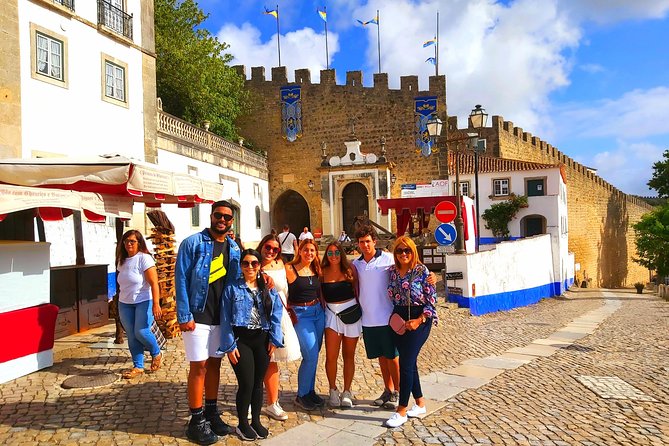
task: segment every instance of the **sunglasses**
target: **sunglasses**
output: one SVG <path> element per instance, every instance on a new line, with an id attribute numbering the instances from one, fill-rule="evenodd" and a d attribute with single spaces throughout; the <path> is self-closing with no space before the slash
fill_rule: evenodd
<path id="1" fill-rule="evenodd" d="M 222 218 L 227 222 L 231 221 L 233 219 L 233 215 L 231 214 L 224 214 L 219 212 L 215 212 L 212 214 L 214 218 L 218 220 Z"/>
<path id="2" fill-rule="evenodd" d="M 278 247 L 274 247 L 267 245 L 265 245 L 264 248 L 265 251 L 269 253 L 278 253 L 280 252 L 280 248 Z"/>
<path id="3" fill-rule="evenodd" d="M 327 256 L 330 257 L 336 256 L 340 256 L 340 252 L 339 250 L 336 250 L 332 251 L 327 251 Z"/>
<path id="4" fill-rule="evenodd" d="M 410 255 L 412 254 L 412 250 L 409 248 L 396 248 L 394 251 L 395 255 L 399 255 L 403 254 Z"/>
<path id="5" fill-rule="evenodd" d="M 127 244 L 133 245 L 138 243 L 138 241 L 136 240 L 125 240 L 124 243 Z"/>
<path id="6" fill-rule="evenodd" d="M 247 268 L 258 268 L 259 264 L 260 263 L 256 260 L 250 261 L 243 260 L 242 262 L 241 260 L 241 266 Z"/>

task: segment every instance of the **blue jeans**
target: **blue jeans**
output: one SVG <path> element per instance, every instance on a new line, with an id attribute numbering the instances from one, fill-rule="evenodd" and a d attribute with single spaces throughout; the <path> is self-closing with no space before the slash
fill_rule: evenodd
<path id="1" fill-rule="evenodd" d="M 400 380 L 399 387 L 399 405 L 407 408 L 410 395 L 417 399 L 423 396 L 417 365 L 417 360 L 421 349 L 427 340 L 430 334 L 432 325 L 432 320 L 430 317 L 415 330 L 407 330 L 404 335 L 398 335 L 393 333 L 396 347 L 399 353 Z M 409 317 L 407 306 L 394 306 L 394 312 L 400 314 L 405 320 L 418 317 L 422 312 L 422 306 L 412 306 L 412 311 Z"/>
<path id="2" fill-rule="evenodd" d="M 157 341 L 150 328 L 154 318 L 152 312 L 152 300 L 149 300 L 135 304 L 127 304 L 119 302 L 118 309 L 121 322 L 127 335 L 129 348 L 133 362 L 133 367 L 143 369 L 144 367 L 144 349 L 148 350 L 152 357 L 159 355 L 160 351 Z"/>
<path id="3" fill-rule="evenodd" d="M 294 326 L 300 346 L 302 360 L 298 372 L 298 396 L 302 397 L 315 390 L 315 381 L 319 354 L 322 344 L 325 325 L 325 313 L 320 304 L 310 306 L 293 306 L 298 318 L 298 323 Z"/>

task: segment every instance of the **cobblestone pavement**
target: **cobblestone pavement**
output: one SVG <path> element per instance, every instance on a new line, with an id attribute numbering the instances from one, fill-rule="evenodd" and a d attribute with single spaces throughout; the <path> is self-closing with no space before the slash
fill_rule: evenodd
<path id="1" fill-rule="evenodd" d="M 418 361 L 422 376 L 458 367 L 465 360 L 503 354 L 508 349 L 525 347 L 537 339 L 546 338 L 575 319 L 612 301 L 621 306 L 592 333 L 546 357 L 536 357 L 532 362 L 497 375 L 486 385 L 461 392 L 448 400 L 443 408 L 423 419 L 410 421 L 399 429 L 381 429 L 377 438 L 356 444 L 437 444 L 606 445 L 669 444 L 669 338 L 669 304 L 650 294 L 639 296 L 628 290 L 607 291 L 578 289 L 568 293 L 565 298 L 546 299 L 536 305 L 472 318 L 464 310 L 440 309 L 441 324 L 435 328 Z M 61 445 L 189 444 L 183 435 L 188 416 L 186 400 L 186 368 L 181 339 L 169 340 L 163 369 L 129 381 L 119 379 L 110 385 L 81 389 L 62 389 L 61 384 L 68 377 L 95 372 L 119 372 L 130 365 L 128 350 L 116 348 L 91 348 L 94 344 L 112 342 L 113 325 L 57 341 L 54 367 L 0 385 L 0 444 Z M 285 432 L 297 434 L 315 422 L 326 423 L 335 415 L 329 409 L 309 414 L 297 410 L 292 402 L 295 397 L 297 362 L 281 366 L 281 403 L 289 414 L 288 422 L 267 421 L 273 438 Z M 382 382 L 377 363 L 366 359 L 361 341 L 356 361 L 356 375 L 353 391 L 359 400 L 371 400 L 381 392 Z M 225 420 L 237 424 L 233 412 L 236 381 L 229 364 L 223 365 L 219 403 Z M 317 390 L 325 396 L 328 386 L 322 366 L 317 376 Z M 237 437 L 229 437 L 218 444 L 241 445 Z"/>

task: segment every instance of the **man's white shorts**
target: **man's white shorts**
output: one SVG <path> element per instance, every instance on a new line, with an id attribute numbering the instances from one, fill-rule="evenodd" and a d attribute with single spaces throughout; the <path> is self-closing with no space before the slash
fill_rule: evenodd
<path id="1" fill-rule="evenodd" d="M 222 354 L 216 354 L 217 349 L 220 347 L 220 326 L 216 325 L 208 325 L 195 323 L 195 331 L 183 332 L 182 335 L 184 341 L 185 353 L 186 359 L 190 362 L 194 362 L 205 361 L 210 357 L 219 358 L 223 358 Z"/>

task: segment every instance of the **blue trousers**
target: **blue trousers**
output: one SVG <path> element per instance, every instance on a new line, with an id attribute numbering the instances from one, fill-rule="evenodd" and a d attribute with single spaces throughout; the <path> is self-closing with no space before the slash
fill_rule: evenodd
<path id="1" fill-rule="evenodd" d="M 160 348 L 155 337 L 150 328 L 154 318 L 152 312 L 152 300 L 149 300 L 135 304 L 127 304 L 119 302 L 118 309 L 121 322 L 127 335 L 129 348 L 132 358 L 134 368 L 144 369 L 144 349 L 148 350 L 153 357 L 160 355 Z"/>
<path id="2" fill-rule="evenodd" d="M 294 326 L 299 343 L 302 359 L 298 372 L 298 390 L 297 394 L 301 397 L 306 395 L 315 389 L 315 381 L 319 354 L 322 344 L 325 325 L 325 313 L 320 304 L 310 306 L 293 306 L 298 318 L 298 323 Z"/>
<path id="3" fill-rule="evenodd" d="M 417 359 L 422 347 L 429 337 L 432 325 L 432 319 L 427 319 L 425 323 L 421 324 L 416 330 L 411 331 L 407 330 L 404 335 L 398 335 L 394 333 L 395 344 L 399 353 L 400 378 L 399 391 L 399 399 L 398 404 L 407 408 L 410 394 L 416 399 L 423 397 L 417 365 Z M 398 306 L 394 309 L 406 319 L 407 319 L 406 311 L 398 311 Z M 412 317 L 418 317 L 413 315 L 412 311 Z"/>

